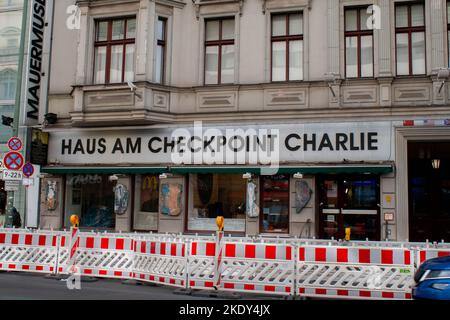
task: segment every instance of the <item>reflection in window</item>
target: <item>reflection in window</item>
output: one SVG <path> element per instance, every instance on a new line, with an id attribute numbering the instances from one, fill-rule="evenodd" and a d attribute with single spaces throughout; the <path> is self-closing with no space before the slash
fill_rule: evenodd
<path id="1" fill-rule="evenodd" d="M 134 74 L 135 35 L 136 35 L 136 18 L 124 18 L 115 20 L 101 21 L 97 21 L 96 25 L 95 46 L 94 81 L 96 84 L 111 83 L 121 83 L 133 80 Z"/>
<path id="2" fill-rule="evenodd" d="M 234 82 L 235 54 L 235 20 L 231 18 L 224 18 L 226 19 L 210 20 L 206 21 L 205 44 L 205 84 L 229 84 Z"/>
<path id="3" fill-rule="evenodd" d="M 272 15 L 272 28 L 271 41 L 272 59 L 271 80 L 275 82 L 278 81 L 290 81 L 303 80 L 303 13 L 288 13 L 286 14 L 276 14 Z"/>
<path id="4" fill-rule="evenodd" d="M 66 210 L 68 217 L 73 214 L 78 214 L 80 217 L 80 227 L 86 227 L 112 229 L 115 227 L 114 200 L 114 191 L 113 193 L 114 184 L 109 180 L 109 175 L 69 175 L 66 182 L 69 192 L 69 199 Z"/>
<path id="5" fill-rule="evenodd" d="M 344 209 L 376 209 L 378 202 L 378 192 L 379 188 L 378 183 L 375 179 L 373 180 L 349 181 L 344 181 L 343 185 L 344 191 Z"/>
<path id="6" fill-rule="evenodd" d="M 276 176 L 265 176 L 261 177 L 262 189 L 262 213 L 263 211 L 262 220 L 262 233 L 288 233 L 289 227 L 289 176 L 281 175 Z"/>
<path id="7" fill-rule="evenodd" d="M 425 47 L 425 15 L 423 3 L 417 3 L 415 4 L 398 4 L 396 7 L 396 19 L 395 23 L 396 27 L 396 43 L 397 75 L 417 75 L 426 74 Z"/>
<path id="8" fill-rule="evenodd" d="M 217 216 L 225 216 L 225 231 L 240 232 L 245 232 L 246 190 L 246 180 L 242 179 L 242 175 L 228 174 L 193 174 L 188 177 L 190 182 L 189 189 L 189 200 L 188 229 L 191 231 L 213 231 L 217 230 L 215 221 Z"/>
<path id="9" fill-rule="evenodd" d="M 15 100 L 16 88 L 17 73 L 15 71 L 8 69 L 5 70 L 0 72 L 0 101 L 4 100 L 8 101 Z"/>

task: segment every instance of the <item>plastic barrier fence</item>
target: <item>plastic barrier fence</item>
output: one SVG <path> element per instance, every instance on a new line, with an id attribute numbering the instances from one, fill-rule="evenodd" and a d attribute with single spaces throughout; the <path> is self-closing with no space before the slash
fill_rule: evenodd
<path id="1" fill-rule="evenodd" d="M 263 244 L 243 243 L 225 243 L 221 280 L 221 289 L 231 291 L 287 295 L 294 295 L 294 272 L 295 260 L 293 256 L 294 251 L 291 245 L 274 244 L 268 243 Z"/>
<path id="2" fill-rule="evenodd" d="M 0 229 L 0 270 L 33 272 L 50 273 L 54 273 L 56 269 L 58 250 L 58 235 L 31 233 L 23 230 L 17 231 L 14 230 Z"/>
<path id="3" fill-rule="evenodd" d="M 70 245 L 73 241 L 71 231 L 43 231 L 0 229 L 0 270 L 66 274 L 70 273 L 70 267 L 75 266 L 78 273 L 87 276 L 124 279 L 133 279 L 177 287 L 268 294 L 351 299 L 411 299 L 411 287 L 415 270 L 424 261 L 436 257 L 450 255 L 450 246 L 446 244 L 383 242 L 341 242 L 337 241 L 248 237 L 223 237 L 220 242 L 213 236 L 192 236 L 151 234 L 146 236 L 126 234 L 88 233 L 78 232 L 79 242 L 73 259 L 69 261 Z"/>
<path id="4" fill-rule="evenodd" d="M 389 299 L 411 299 L 411 287 L 414 273 L 413 258 L 410 250 L 405 248 L 377 248 L 330 246 L 326 247 L 318 246 L 305 246 L 299 248 L 297 268 L 297 286 L 298 294 L 302 296 L 315 297 L 319 296 L 340 298 Z"/>
<path id="5" fill-rule="evenodd" d="M 450 248 L 427 248 L 425 249 L 419 249 L 417 253 L 417 267 L 421 266 L 419 265 L 421 264 L 427 260 L 439 257 L 450 256 Z"/>
<path id="6" fill-rule="evenodd" d="M 121 237 L 98 234 L 79 233 L 79 243 L 75 258 L 75 263 L 78 273 L 84 276 L 89 276 L 113 278 L 128 279 L 133 279 L 134 250 L 135 240 L 130 238 Z M 65 274 L 69 273 L 69 269 L 71 266 L 69 259 L 70 245 L 70 234 L 61 237 L 60 250 L 58 265 L 58 273 Z"/>
<path id="7" fill-rule="evenodd" d="M 134 269 L 133 267 L 134 279 L 142 281 L 156 283 L 179 287 L 185 287 L 186 283 L 186 275 L 187 259 L 186 244 L 182 242 L 171 242 L 165 241 L 137 240 L 134 257 Z"/>

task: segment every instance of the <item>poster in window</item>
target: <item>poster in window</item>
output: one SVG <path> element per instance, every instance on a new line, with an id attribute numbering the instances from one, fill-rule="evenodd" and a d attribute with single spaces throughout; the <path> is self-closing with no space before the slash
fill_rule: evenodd
<path id="1" fill-rule="evenodd" d="M 257 199 L 256 195 L 257 185 L 253 181 L 249 181 L 247 185 L 247 202 L 246 200 L 247 206 L 247 214 L 249 218 L 254 218 L 259 216 L 259 208 L 257 204 Z"/>
<path id="2" fill-rule="evenodd" d="M 159 178 L 155 175 L 148 175 L 142 177 L 140 204 L 141 208 L 141 212 L 153 213 L 157 213 L 159 208 Z"/>
<path id="3" fill-rule="evenodd" d="M 182 194 L 182 185 L 173 183 L 164 183 L 161 187 L 161 214 L 168 216 L 178 216 L 181 214 Z"/>
<path id="4" fill-rule="evenodd" d="M 114 203 L 114 210 L 116 214 L 121 215 L 125 214 L 128 208 L 129 193 L 127 187 L 122 184 L 118 184 L 114 189 L 115 198 Z"/>
<path id="5" fill-rule="evenodd" d="M 57 199 L 58 191 L 58 183 L 55 181 L 47 181 L 46 192 L 46 198 L 45 196 L 46 202 L 47 210 L 51 211 L 55 211 L 57 209 L 58 203 Z"/>
<path id="6" fill-rule="evenodd" d="M 313 192 L 306 181 L 300 180 L 302 181 L 296 181 L 295 186 L 296 196 L 295 194 L 296 208 L 296 214 L 300 214 L 309 202 L 311 198 Z"/>

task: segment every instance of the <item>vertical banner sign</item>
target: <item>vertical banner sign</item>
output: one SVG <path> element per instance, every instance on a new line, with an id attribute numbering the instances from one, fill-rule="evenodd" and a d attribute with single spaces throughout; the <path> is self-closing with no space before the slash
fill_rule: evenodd
<path id="1" fill-rule="evenodd" d="M 39 115 L 40 107 L 42 104 L 41 97 L 45 100 L 45 94 L 41 94 L 43 85 L 45 85 L 43 79 L 46 76 L 44 64 L 44 57 L 45 47 L 44 36 L 46 32 L 46 4 L 47 0 L 32 0 L 31 2 L 29 42 L 26 79 L 27 83 L 26 90 L 26 95 L 24 100 L 26 105 L 24 115 L 25 125 L 34 125 L 39 123 Z"/>

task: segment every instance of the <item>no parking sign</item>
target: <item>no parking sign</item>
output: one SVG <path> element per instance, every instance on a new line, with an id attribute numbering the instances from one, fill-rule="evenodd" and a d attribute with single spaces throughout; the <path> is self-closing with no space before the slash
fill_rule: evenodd
<path id="1" fill-rule="evenodd" d="M 9 149 L 16 152 L 21 151 L 23 147 L 23 144 L 20 138 L 16 137 L 12 137 L 8 142 L 7 144 Z"/>
<path id="2" fill-rule="evenodd" d="M 24 175 L 28 178 L 32 176 L 33 175 L 35 170 L 34 171 L 34 167 L 31 163 L 27 162 L 29 163 L 26 163 L 23 167 L 22 171 Z"/>
<path id="3" fill-rule="evenodd" d="M 6 154 L 3 161 L 4 162 L 4 166 L 9 170 L 19 170 L 23 167 L 24 163 L 24 159 L 22 155 L 17 152 L 13 151 Z"/>

